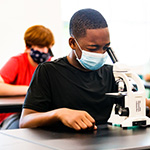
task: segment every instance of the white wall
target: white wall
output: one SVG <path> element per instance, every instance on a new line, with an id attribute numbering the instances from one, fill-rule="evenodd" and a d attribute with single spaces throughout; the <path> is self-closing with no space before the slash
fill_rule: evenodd
<path id="1" fill-rule="evenodd" d="M 67 27 L 62 29 L 62 21 L 66 21 L 69 22 L 71 16 L 78 10 L 84 8 L 92 8 L 96 9 L 102 13 L 106 19 L 108 23 L 110 32 L 111 45 L 114 50 L 120 61 L 128 65 L 135 66 L 137 73 L 144 74 L 145 65 L 147 72 L 150 72 L 150 62 L 146 67 L 146 64 L 150 58 L 150 50 L 149 46 L 150 38 L 150 0 L 86 0 L 27 0 L 0 0 L 0 67 L 12 56 L 24 51 L 25 44 L 24 46 L 23 36 L 26 29 L 30 26 L 37 24 L 41 24 L 51 29 L 55 37 L 56 43 L 52 50 L 53 50 L 55 58 L 66 55 L 70 52 L 70 48 L 68 44 L 69 32 Z"/>
<path id="2" fill-rule="evenodd" d="M 24 39 L 24 33 L 28 27 L 32 26 L 33 25 L 40 24 L 45 26 L 48 28 L 50 28 L 53 33 L 55 38 L 55 42 L 56 42 L 52 50 L 56 58 L 57 57 L 61 56 L 61 34 L 62 28 L 60 2 L 60 0 L 0 0 L 0 69 L 3 65 L 11 56 L 16 55 L 19 53 L 24 52 L 25 48 Z"/>

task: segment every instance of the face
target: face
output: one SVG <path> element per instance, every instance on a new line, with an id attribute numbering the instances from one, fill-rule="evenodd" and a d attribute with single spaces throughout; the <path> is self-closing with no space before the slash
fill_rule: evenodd
<path id="1" fill-rule="evenodd" d="M 43 47 L 35 46 L 34 45 L 30 48 L 34 48 L 32 49 L 37 50 L 44 53 L 48 53 L 48 48 L 47 47 Z"/>
<path id="2" fill-rule="evenodd" d="M 88 29 L 86 32 L 86 36 L 75 40 L 79 41 L 78 42 L 81 48 L 82 49 L 89 52 L 98 53 L 105 53 L 107 49 L 110 45 L 110 40 L 108 28 L 104 28 L 100 29 Z M 81 51 L 76 43 L 75 44 L 74 49 L 75 49 L 77 54 L 80 60 L 82 52 Z"/>
<path id="3" fill-rule="evenodd" d="M 44 46 L 46 47 L 41 47 L 33 45 L 29 48 L 27 46 L 27 50 L 26 48 L 25 52 L 28 53 L 28 57 L 29 61 L 33 66 L 37 66 L 38 64 L 47 60 L 47 58 L 48 60 L 50 56 L 48 52 L 49 52 L 49 49 L 50 47 L 51 49 L 51 45 L 49 48 L 48 47 Z M 42 53 L 39 53 L 40 52 Z"/>

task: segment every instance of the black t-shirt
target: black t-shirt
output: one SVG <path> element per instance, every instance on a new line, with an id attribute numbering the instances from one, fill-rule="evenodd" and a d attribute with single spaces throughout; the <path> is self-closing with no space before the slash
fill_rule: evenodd
<path id="1" fill-rule="evenodd" d="M 94 71 L 82 71 L 76 68 L 69 63 L 66 57 L 64 57 L 54 61 L 48 62 L 43 63 L 38 66 L 34 74 L 28 91 L 26 95 L 25 102 L 23 108 L 32 109 L 39 112 L 44 112 L 59 108 L 68 108 L 78 110 L 85 110 L 95 119 L 97 124 L 101 123 L 105 123 L 109 117 L 114 103 L 114 99 L 109 97 L 105 96 L 105 92 L 106 93 L 114 92 L 116 90 L 115 81 L 113 74 L 111 65 L 105 65 L 98 70 Z"/>

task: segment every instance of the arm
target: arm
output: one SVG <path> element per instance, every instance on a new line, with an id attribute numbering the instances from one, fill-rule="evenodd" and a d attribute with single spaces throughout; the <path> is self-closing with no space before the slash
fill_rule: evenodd
<path id="1" fill-rule="evenodd" d="M 51 91 L 52 86 L 50 83 L 52 79 L 50 75 L 47 73 L 46 64 L 47 63 L 42 63 L 44 64 L 39 64 L 34 74 L 27 94 L 26 97 L 22 112 L 22 114 L 20 120 L 20 127 L 23 128 L 32 128 L 51 125 L 60 121 L 66 126 L 72 128 L 76 130 L 79 130 L 94 127 L 96 130 L 95 121 L 88 113 L 84 111 L 76 110 L 66 108 L 52 109 L 56 107 L 54 105 L 53 107 Z M 52 69 L 52 74 L 54 73 Z M 62 105 L 59 107 L 63 107 Z"/>
<path id="2" fill-rule="evenodd" d="M 94 129 L 98 129 L 97 128 L 95 124 L 95 121 L 87 112 L 78 110 L 74 110 L 66 108 L 59 108 L 61 109 L 56 109 L 51 111 L 45 112 L 37 112 L 33 110 L 29 109 L 23 109 L 20 121 L 20 127 L 23 128 L 27 128 L 25 127 L 31 128 L 43 126 L 48 125 L 50 125 L 57 122 L 58 121 L 60 121 L 65 125 L 76 130 L 78 130 L 90 128 L 94 127 Z"/>
<path id="3" fill-rule="evenodd" d="M 28 86 L 17 85 L 13 85 L 5 83 L 2 77 L 0 75 L 0 96 L 9 96 L 22 95 L 26 95 L 27 89 L 28 91 Z"/>

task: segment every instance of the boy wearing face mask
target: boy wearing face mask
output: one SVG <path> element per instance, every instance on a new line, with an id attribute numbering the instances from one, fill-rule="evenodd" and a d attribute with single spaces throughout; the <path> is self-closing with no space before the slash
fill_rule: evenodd
<path id="1" fill-rule="evenodd" d="M 26 96 L 20 121 L 20 127 L 24 128 L 28 127 L 31 128 L 52 125 L 58 125 L 59 123 L 76 130 L 89 129 L 97 129 L 97 124 L 101 124 L 106 123 L 110 115 L 115 99 L 105 96 L 105 93 L 115 92 L 117 89 L 115 82 L 111 65 L 106 65 L 105 62 L 107 55 L 106 51 L 110 44 L 109 32 L 107 23 L 103 16 L 97 11 L 93 9 L 81 9 L 75 13 L 72 17 L 70 21 L 70 33 L 69 44 L 72 50 L 68 56 L 50 62 L 46 62 L 38 66 L 34 75 L 27 94 Z"/>
<path id="2" fill-rule="evenodd" d="M 54 37 L 52 32 L 47 28 L 41 25 L 35 25 L 30 27 L 26 30 L 26 31 L 24 35 L 24 39 L 26 46 L 25 52 L 20 54 L 16 56 L 11 57 L 5 65 L 1 68 L 0 73 L 0 96 L 9 96 L 22 95 L 26 95 L 27 90 L 33 74 L 35 70 L 39 63 L 42 63 L 46 61 L 50 61 L 52 56 L 53 56 L 51 49 L 51 48 L 54 44 Z M 5 114 L 0 114 L 0 123 L 10 115 L 9 113 Z"/>
<path id="3" fill-rule="evenodd" d="M 50 62 L 46 62 L 38 66 L 34 75 L 27 94 L 25 100 L 20 121 L 20 128 L 32 128 L 51 125 L 62 124 L 68 127 L 76 130 L 91 129 L 97 129 L 97 125 L 100 124 L 107 123 L 107 121 L 110 116 L 113 104 L 115 103 L 115 99 L 105 96 L 105 93 L 115 92 L 117 89 L 115 82 L 111 65 L 106 65 L 105 62 L 107 55 L 106 51 L 110 44 L 110 40 L 108 26 L 106 21 L 99 11 L 92 9 L 81 9 L 75 13 L 72 17 L 70 21 L 70 33 L 69 44 L 72 50 L 68 56 Z"/>

